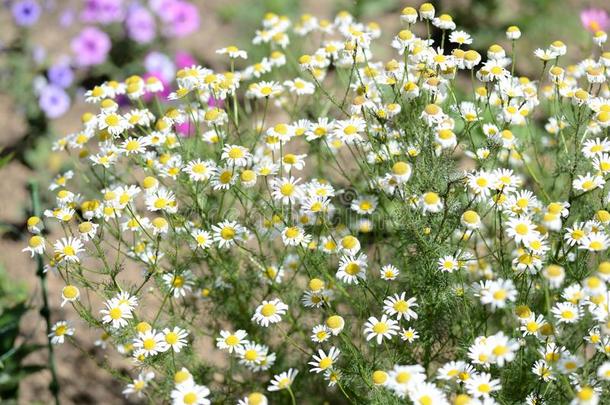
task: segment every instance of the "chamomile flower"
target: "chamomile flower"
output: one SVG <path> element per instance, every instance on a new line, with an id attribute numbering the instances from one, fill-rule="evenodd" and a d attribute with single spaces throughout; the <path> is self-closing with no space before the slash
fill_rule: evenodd
<path id="1" fill-rule="evenodd" d="M 56 345 L 64 343 L 66 336 L 73 336 L 75 331 L 73 327 L 69 326 L 68 322 L 64 321 L 60 321 L 55 323 L 52 327 L 51 332 L 48 336 L 51 340 L 51 343 Z"/>
<path id="2" fill-rule="evenodd" d="M 105 307 L 107 307 L 99 312 L 103 315 L 102 322 L 111 324 L 112 327 L 116 329 L 124 327 L 128 325 L 128 320 L 133 318 L 132 312 L 128 306 L 119 302 L 119 300 L 115 298 L 105 302 Z"/>
<path id="3" fill-rule="evenodd" d="M 575 305 L 569 302 L 562 302 L 564 303 L 559 303 L 554 306 L 551 311 L 559 323 L 564 323 L 569 324 L 576 323 L 580 319 L 581 315 L 581 310 Z"/>
<path id="4" fill-rule="evenodd" d="M 318 373 L 325 372 L 326 370 L 334 367 L 338 359 L 340 354 L 340 350 L 334 346 L 329 349 L 328 354 L 320 348 L 317 353 L 312 356 L 312 360 L 308 364 L 312 366 L 310 370 L 311 372 Z"/>
<path id="5" fill-rule="evenodd" d="M 538 232 L 535 225 L 530 218 L 526 217 L 521 217 L 519 218 L 512 218 L 507 221 L 506 226 L 506 231 L 507 235 L 511 238 L 517 243 L 522 243 L 530 240 L 538 236 Z"/>
<path id="6" fill-rule="evenodd" d="M 173 273 L 165 273 L 162 278 L 164 282 L 167 287 L 172 293 L 175 298 L 183 297 L 192 292 L 192 288 L 194 284 L 193 279 L 193 273 L 189 270 L 184 270 L 181 274 Z"/>
<path id="7" fill-rule="evenodd" d="M 487 373 L 480 373 L 480 374 L 473 375 L 471 379 L 467 380 L 465 384 L 467 392 L 471 395 L 478 398 L 486 398 L 490 396 L 493 392 L 500 390 L 501 386 L 500 381 L 496 379 L 492 379 L 491 375 Z"/>
<path id="8" fill-rule="evenodd" d="M 342 256 L 339 263 L 339 269 L 336 275 L 337 279 L 348 284 L 358 284 L 359 279 L 366 279 L 367 260 L 367 256 L 361 253 L 356 256 Z"/>
<path id="9" fill-rule="evenodd" d="M 588 192 L 601 187 L 605 184 L 605 180 L 600 176 L 588 173 L 585 175 L 580 175 L 575 179 L 573 180 L 572 187 L 576 190 L 584 192 Z"/>
<path id="10" fill-rule="evenodd" d="M 512 280 L 508 279 L 507 280 L 501 279 L 494 281 L 487 281 L 483 286 L 480 292 L 480 299 L 482 304 L 486 305 L 490 305 L 493 310 L 507 306 L 509 302 L 514 302 L 517 297 L 517 291 Z"/>
<path id="11" fill-rule="evenodd" d="M 160 332 L 155 331 L 154 329 L 151 329 L 139 334 L 134 340 L 133 344 L 134 348 L 141 350 L 142 354 L 146 357 L 153 356 L 166 351 L 171 347 L 166 343 L 164 334 Z"/>
<path id="12" fill-rule="evenodd" d="M 45 239 L 39 235 L 35 235 L 30 238 L 28 242 L 28 246 L 21 251 L 24 252 L 29 252 L 33 258 L 36 254 L 40 255 L 43 254 L 46 248 L 46 244 Z"/>
<path id="13" fill-rule="evenodd" d="M 301 179 L 291 177 L 286 178 L 274 179 L 272 183 L 272 194 L 273 198 L 285 204 L 294 204 L 297 200 L 301 198 L 302 194 L 301 188 L 298 184 Z"/>
<path id="14" fill-rule="evenodd" d="M 162 332 L 164 336 L 165 343 L 176 353 L 180 352 L 182 348 L 186 346 L 187 342 L 188 332 L 185 330 L 178 327 L 174 327 L 173 329 L 165 328 Z"/>
<path id="15" fill-rule="evenodd" d="M 386 382 L 386 386 L 393 391 L 400 397 L 404 397 L 412 388 L 425 381 L 426 377 L 424 368 L 419 365 L 402 365 L 396 364 L 388 373 L 388 381 Z"/>
<path id="16" fill-rule="evenodd" d="M 228 164 L 239 167 L 243 167 L 248 165 L 251 163 L 252 157 L 249 151 L 245 147 L 238 145 L 225 145 L 222 152 L 221 158 L 227 161 Z"/>
<path id="17" fill-rule="evenodd" d="M 205 250 L 210 247 L 213 241 L 212 235 L 207 231 L 199 229 L 196 229 L 191 232 L 191 235 L 195 242 L 197 247 Z"/>
<path id="18" fill-rule="evenodd" d="M 406 293 L 402 292 L 401 294 L 394 294 L 393 296 L 387 297 L 384 301 L 384 307 L 383 309 L 386 314 L 390 316 L 396 316 L 396 319 L 400 321 L 403 318 L 408 321 L 412 319 L 418 319 L 417 313 L 412 309 L 418 306 L 416 297 L 406 298 Z"/>
<path id="19" fill-rule="evenodd" d="M 437 263 L 438 263 L 438 267 L 440 271 L 444 272 L 448 272 L 450 273 L 460 269 L 460 265 L 459 260 L 455 257 L 450 255 L 447 255 L 447 256 L 440 258 Z"/>
<path id="20" fill-rule="evenodd" d="M 502 368 L 507 363 L 512 361 L 515 359 L 516 353 L 520 346 L 517 341 L 508 337 L 502 332 L 498 332 L 498 333 L 489 337 L 486 342 L 489 346 L 491 351 L 493 362 Z"/>
<path id="21" fill-rule="evenodd" d="M 443 201 L 439 194 L 435 192 L 430 191 L 425 193 L 421 196 L 420 203 L 423 212 L 437 213 L 441 211 L 443 207 Z"/>
<path id="22" fill-rule="evenodd" d="M 321 343 L 327 341 L 332 335 L 332 333 L 329 327 L 325 325 L 316 325 L 312 330 L 311 340 L 316 343 Z"/>
<path id="23" fill-rule="evenodd" d="M 362 140 L 361 134 L 365 129 L 365 121 L 360 118 L 352 118 L 352 119 L 341 121 L 336 121 L 334 126 L 333 135 L 337 137 L 342 141 L 348 144 L 354 143 L 358 142 Z"/>
<path id="24" fill-rule="evenodd" d="M 388 318 L 384 313 L 380 319 L 373 317 L 369 317 L 367 321 L 364 326 L 364 332 L 367 341 L 371 340 L 375 337 L 377 344 L 381 344 L 384 338 L 386 339 L 390 339 L 398 333 L 399 329 L 398 322 Z"/>
<path id="25" fill-rule="evenodd" d="M 450 35 L 449 36 L 449 41 L 453 43 L 455 43 L 459 45 L 468 45 L 472 44 L 472 36 L 464 31 L 456 30 L 457 31 L 452 31 Z"/>
<path id="26" fill-rule="evenodd" d="M 259 98 L 273 98 L 281 94 L 284 88 L 277 82 L 271 81 L 272 82 L 262 81 L 257 83 L 254 83 L 249 87 L 248 92 L 252 97 Z"/>
<path id="27" fill-rule="evenodd" d="M 235 46 L 232 45 L 227 47 L 216 50 L 216 53 L 219 54 L 224 55 L 228 55 L 230 58 L 235 59 L 239 58 L 246 59 L 248 58 L 247 53 L 246 51 L 242 50 L 241 50 Z"/>
<path id="28" fill-rule="evenodd" d="M 234 351 L 238 351 L 243 348 L 244 343 L 246 342 L 247 332 L 243 330 L 238 330 L 233 333 L 223 329 L 220 333 L 220 337 L 216 338 L 216 345 L 219 349 L 223 350 L 227 350 L 229 353 L 233 353 Z"/>
<path id="29" fill-rule="evenodd" d="M 313 83 L 304 80 L 300 78 L 296 78 L 293 80 L 288 80 L 283 83 L 289 90 L 292 93 L 299 95 L 312 95 L 315 91 L 315 87 Z"/>
<path id="30" fill-rule="evenodd" d="M 189 175 L 192 180 L 197 182 L 206 181 L 215 173 L 215 165 L 213 161 L 203 161 L 200 159 L 198 159 L 188 162 L 182 170 Z"/>
<path id="31" fill-rule="evenodd" d="M 212 226 L 213 235 L 214 241 L 218 243 L 219 248 L 229 248 L 238 242 L 242 241 L 247 234 L 246 229 L 235 221 L 230 221 L 228 220 Z"/>
<path id="32" fill-rule="evenodd" d="M 279 374 L 274 376 L 269 385 L 267 389 L 272 392 L 287 389 L 289 389 L 298 373 L 298 370 L 290 368 L 290 369 Z"/>
<path id="33" fill-rule="evenodd" d="M 268 405 L 268 401 L 267 397 L 263 394 L 259 392 L 252 392 L 240 400 L 237 404 L 238 405 Z"/>
<path id="34" fill-rule="evenodd" d="M 288 306 L 279 299 L 275 299 L 269 301 L 265 300 L 257 307 L 255 313 L 251 320 L 264 327 L 268 327 L 270 323 L 271 324 L 280 322 L 282 315 L 287 314 Z"/>
<path id="35" fill-rule="evenodd" d="M 65 286 L 62 290 L 62 300 L 61 307 L 62 307 L 68 302 L 72 302 L 77 301 L 80 297 L 80 292 L 78 288 L 75 286 L 70 284 Z"/>
<path id="36" fill-rule="evenodd" d="M 126 385 L 122 392 L 124 396 L 128 397 L 132 395 L 132 394 L 136 394 L 137 398 L 142 398 L 144 395 L 144 391 L 148 385 L 149 382 L 153 380 L 155 376 L 154 372 L 141 372 L 138 377 L 134 378 L 132 382 Z"/>
<path id="37" fill-rule="evenodd" d="M 392 265 L 393 264 L 387 264 L 389 265 L 384 265 L 380 270 L 380 275 L 381 279 L 389 281 L 395 280 L 398 276 L 400 273 L 399 269 Z"/>
<path id="38" fill-rule="evenodd" d="M 409 343 L 412 343 L 419 338 L 419 334 L 418 333 L 414 328 L 410 327 L 408 328 L 402 328 L 401 332 L 399 333 L 400 339 Z"/>
<path id="39" fill-rule="evenodd" d="M 370 195 L 363 195 L 352 201 L 350 207 L 351 209 L 359 214 L 364 215 L 368 215 L 373 213 L 378 205 L 378 201 L 377 197 Z"/>
<path id="40" fill-rule="evenodd" d="M 266 346 L 249 341 L 245 341 L 241 347 L 237 347 L 235 350 L 237 354 L 240 359 L 240 363 L 245 365 L 251 368 L 255 368 L 259 366 L 264 360 L 268 353 L 268 349 Z"/>
<path id="41" fill-rule="evenodd" d="M 171 392 L 172 405 L 210 405 L 211 401 L 207 398 L 210 394 L 210 390 L 206 386 L 198 385 L 192 380 L 188 380 L 181 384 L 177 384 Z"/>
<path id="42" fill-rule="evenodd" d="M 601 233 L 591 233 L 585 236 L 580 240 L 580 244 L 579 249 L 587 250 L 591 252 L 601 252 L 606 250 L 610 245 L 610 239 L 605 233 L 599 232 Z"/>
<path id="43" fill-rule="evenodd" d="M 71 237 L 59 239 L 54 245 L 54 251 L 59 257 L 61 261 L 65 261 L 69 262 L 76 263 L 80 262 L 79 254 L 85 251 L 83 244 L 79 239 Z"/>

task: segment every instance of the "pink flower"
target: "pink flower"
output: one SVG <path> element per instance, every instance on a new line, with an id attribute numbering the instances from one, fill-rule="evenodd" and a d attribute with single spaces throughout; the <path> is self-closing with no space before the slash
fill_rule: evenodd
<path id="1" fill-rule="evenodd" d="M 217 99 L 212 96 L 210 96 L 210 97 L 208 100 L 208 105 L 209 107 L 224 108 L 224 100 L 220 99 Z"/>
<path id="2" fill-rule="evenodd" d="M 181 124 L 176 124 L 175 127 L 179 135 L 186 138 L 194 135 L 196 129 L 195 125 L 190 122 L 190 120 L 187 120 Z"/>
<path id="3" fill-rule="evenodd" d="M 192 3 L 182 0 L 173 0 L 164 4 L 165 6 L 160 17 L 165 24 L 164 32 L 169 37 L 183 37 L 192 33 L 199 29 L 200 23 L 199 13 L 197 7 Z"/>
<path id="4" fill-rule="evenodd" d="M 190 67 L 197 64 L 197 62 L 195 58 L 189 53 L 184 51 L 178 51 L 175 55 L 175 62 L 177 69 L 181 69 L 185 68 Z"/>
<path id="5" fill-rule="evenodd" d="M 163 85 L 163 91 L 156 93 L 157 97 L 162 100 L 166 99 L 169 94 L 170 94 L 171 90 L 171 85 L 165 79 L 161 73 L 155 72 L 147 72 L 142 76 L 144 80 L 148 79 L 150 77 L 155 77 L 160 80 Z M 143 95 L 143 100 L 146 102 L 150 102 L 154 97 L 153 93 L 147 92 Z"/>
<path id="6" fill-rule="evenodd" d="M 99 65 L 105 61 L 111 48 L 111 41 L 109 35 L 95 27 L 85 27 L 78 35 L 72 39 L 71 44 L 72 51 L 75 55 L 77 65 L 82 66 L 88 66 Z"/>
<path id="7" fill-rule="evenodd" d="M 580 15 L 581 21 L 584 27 L 589 31 L 594 33 L 598 31 L 606 31 L 610 26 L 610 17 L 607 11 L 603 9 L 595 8 L 589 8 L 582 11 Z"/>
<path id="8" fill-rule="evenodd" d="M 176 124 L 175 126 L 176 130 L 180 136 L 185 137 L 190 137 L 194 135 L 196 130 L 196 126 L 189 120 L 187 120 L 181 124 Z M 210 107 L 224 108 L 224 101 L 219 99 L 215 99 L 212 95 L 208 100 L 207 104 Z"/>

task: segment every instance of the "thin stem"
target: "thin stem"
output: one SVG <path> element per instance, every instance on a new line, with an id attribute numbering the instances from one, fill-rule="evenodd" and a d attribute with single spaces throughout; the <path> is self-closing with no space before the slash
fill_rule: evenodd
<path id="1" fill-rule="evenodd" d="M 60 400 L 59 396 L 60 390 L 60 386 L 56 370 L 54 351 L 54 347 L 51 341 L 52 327 L 50 316 L 50 309 L 48 297 L 48 292 L 46 276 L 42 256 L 41 254 L 36 256 L 37 271 L 36 275 L 40 279 L 41 291 L 43 303 L 40 313 L 45 320 L 47 333 L 48 361 L 48 367 L 51 373 L 51 381 L 49 385 L 49 389 L 53 395 L 54 399 L 56 405 L 60 405 Z M 40 216 L 40 203 L 38 185 L 35 181 L 29 184 L 31 197 L 32 208 L 34 216 Z"/>

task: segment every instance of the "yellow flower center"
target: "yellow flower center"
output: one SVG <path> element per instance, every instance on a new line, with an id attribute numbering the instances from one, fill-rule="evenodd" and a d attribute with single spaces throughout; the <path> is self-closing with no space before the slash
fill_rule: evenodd
<path id="1" fill-rule="evenodd" d="M 286 237 L 291 239 L 297 237 L 299 234 L 299 229 L 296 227 L 291 227 L 287 229 L 285 233 Z"/>
<path id="2" fill-rule="evenodd" d="M 406 301 L 402 300 L 401 300 L 394 302 L 393 308 L 400 313 L 404 313 L 408 311 L 409 309 L 409 305 Z"/>
<path id="3" fill-rule="evenodd" d="M 68 299 L 74 299 L 78 296 L 79 292 L 78 288 L 72 285 L 65 286 L 62 292 L 64 297 Z"/>
<path id="4" fill-rule="evenodd" d="M 280 193 L 285 196 L 290 196 L 293 194 L 294 190 L 294 185 L 290 183 L 285 183 L 287 184 L 283 184 L 280 188 Z"/>
<path id="5" fill-rule="evenodd" d="M 230 240 L 234 238 L 236 233 L 234 228 L 232 227 L 226 226 L 228 227 L 225 227 L 221 230 L 220 235 L 223 239 L 228 240 Z"/>
<path id="6" fill-rule="evenodd" d="M 112 318 L 110 319 L 116 320 L 120 319 L 122 316 L 122 310 L 118 307 L 117 307 L 110 309 L 109 314 L 109 316 Z"/>
<path id="7" fill-rule="evenodd" d="M 168 344 L 173 345 L 177 343 L 178 343 L 178 334 L 174 332 L 170 332 L 166 334 L 165 339 Z"/>
<path id="8" fill-rule="evenodd" d="M 144 340 L 143 341 L 143 348 L 147 350 L 151 350 L 155 348 L 156 344 L 155 340 L 152 338 L 148 338 Z"/>
<path id="9" fill-rule="evenodd" d="M 328 357 L 323 357 L 319 362 L 319 368 L 324 370 L 327 369 L 333 365 L 333 361 L 332 358 Z"/>
<path id="10" fill-rule="evenodd" d="M 372 327 L 373 331 L 378 334 L 383 334 L 387 332 L 389 328 L 387 324 L 383 322 L 379 322 Z"/>
<path id="11" fill-rule="evenodd" d="M 357 263 L 353 262 L 352 262 L 348 264 L 345 269 L 345 272 L 350 275 L 353 276 L 357 275 L 360 271 L 360 267 Z"/>
<path id="12" fill-rule="evenodd" d="M 243 149 L 235 147 L 229 150 L 228 155 L 231 159 L 238 159 L 243 157 L 244 155 Z"/>
<path id="13" fill-rule="evenodd" d="M 263 306 L 261 310 L 261 314 L 266 317 L 269 317 L 275 314 L 277 310 L 275 305 L 269 303 L 264 305 Z"/>
<path id="14" fill-rule="evenodd" d="M 188 405 L 191 405 L 196 403 L 197 399 L 197 395 L 193 392 L 188 392 L 190 393 L 185 394 L 183 398 L 183 402 Z"/>
<path id="15" fill-rule="evenodd" d="M 411 377 L 411 375 L 409 372 L 405 371 L 400 371 L 402 372 L 397 373 L 396 378 L 396 382 L 398 382 L 400 384 L 404 384 L 410 381 Z"/>

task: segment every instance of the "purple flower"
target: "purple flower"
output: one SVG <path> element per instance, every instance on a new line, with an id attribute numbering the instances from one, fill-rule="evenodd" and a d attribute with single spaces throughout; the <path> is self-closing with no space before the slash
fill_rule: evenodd
<path id="1" fill-rule="evenodd" d="M 584 27 L 588 30 L 594 33 L 598 31 L 606 31 L 610 26 L 610 17 L 608 13 L 604 9 L 594 8 L 590 8 L 582 11 L 580 15 L 581 21 Z"/>
<path id="2" fill-rule="evenodd" d="M 75 17 L 75 11 L 71 8 L 66 8 L 60 15 L 58 19 L 59 23 L 61 27 L 68 27 L 73 24 Z"/>
<path id="3" fill-rule="evenodd" d="M 154 72 L 148 72 L 141 76 L 145 80 L 151 77 L 155 77 L 160 80 L 163 85 L 163 91 L 156 93 L 156 96 L 163 100 L 170 94 L 171 90 L 169 82 L 165 81 L 160 73 Z M 154 94 L 147 91 L 143 96 L 143 100 L 146 102 L 153 100 Z"/>
<path id="4" fill-rule="evenodd" d="M 86 0 L 85 8 L 82 12 L 81 17 L 82 21 L 89 23 L 93 23 L 108 24 L 122 20 L 124 16 L 123 0 Z"/>
<path id="5" fill-rule="evenodd" d="M 48 118 L 53 119 L 60 117 L 70 108 L 70 98 L 66 92 L 60 87 L 52 84 L 40 89 L 39 106 Z"/>
<path id="6" fill-rule="evenodd" d="M 160 17 L 165 24 L 165 35 L 172 37 L 183 37 L 199 29 L 200 21 L 197 7 L 194 5 L 188 2 L 180 0 L 174 0 L 165 3 L 163 8 L 160 11 Z"/>
<path id="7" fill-rule="evenodd" d="M 144 58 L 144 67 L 148 73 L 154 73 L 158 77 L 165 83 L 170 83 L 173 79 L 175 75 L 176 71 L 174 64 L 170 58 L 170 57 L 163 53 L 159 52 L 151 52 Z"/>
<path id="8" fill-rule="evenodd" d="M 48 70 L 47 75 L 50 82 L 51 83 L 60 87 L 65 88 L 69 87 L 72 83 L 74 78 L 74 74 L 70 66 L 66 61 L 62 61 L 52 66 Z"/>
<path id="9" fill-rule="evenodd" d="M 175 124 L 175 128 L 180 136 L 185 137 L 189 137 L 194 135 L 196 130 L 196 126 L 189 121 L 191 120 L 186 120 L 186 121 L 180 124 Z"/>
<path id="10" fill-rule="evenodd" d="M 38 20 L 41 14 L 41 9 L 37 1 L 33 0 L 21 0 L 13 3 L 11 10 L 14 19 L 16 24 L 20 26 L 31 26 L 35 24 Z"/>
<path id="11" fill-rule="evenodd" d="M 76 57 L 76 61 L 79 66 L 89 66 L 103 63 L 106 59 L 111 47 L 111 42 L 109 36 L 104 32 L 94 27 L 85 27 L 77 37 L 73 38 L 71 44 L 71 48 Z"/>
<path id="12" fill-rule="evenodd" d="M 32 52 L 31 56 L 34 62 L 38 65 L 42 65 L 44 62 L 47 56 L 47 52 L 45 48 L 41 45 L 36 45 L 35 43 L 32 48 Z"/>
<path id="13" fill-rule="evenodd" d="M 190 67 L 197 64 L 197 62 L 195 58 L 189 53 L 184 51 L 178 51 L 175 55 L 175 63 L 177 68 L 180 69 Z"/>
<path id="14" fill-rule="evenodd" d="M 128 36 L 133 40 L 139 43 L 149 43 L 156 37 L 156 25 L 154 17 L 150 11 L 143 7 L 139 6 L 134 6 L 129 9 L 125 23 L 126 25 Z"/>
<path id="15" fill-rule="evenodd" d="M 207 103 L 209 107 L 224 108 L 224 100 L 220 99 L 216 99 L 214 96 L 210 96 Z"/>

